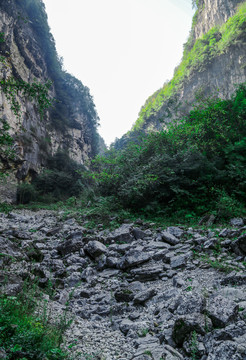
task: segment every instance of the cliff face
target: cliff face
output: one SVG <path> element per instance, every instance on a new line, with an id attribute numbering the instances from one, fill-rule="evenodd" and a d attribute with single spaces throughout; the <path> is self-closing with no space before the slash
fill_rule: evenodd
<path id="1" fill-rule="evenodd" d="M 197 92 L 206 96 L 217 94 L 223 98 L 229 97 L 235 89 L 235 85 L 246 81 L 246 55 L 245 51 L 246 41 L 246 2 L 242 2 L 237 0 L 199 0 L 198 7 L 193 19 L 193 23 L 189 38 L 187 42 L 184 46 L 184 51 L 183 58 L 180 64 L 176 69 L 172 80 L 166 84 L 149 98 L 140 111 L 139 117 L 128 136 L 132 137 L 140 131 L 148 131 L 152 129 L 158 129 L 175 118 L 184 116 L 191 109 L 191 105 L 195 102 Z"/>
<path id="2" fill-rule="evenodd" d="M 62 70 L 62 67 L 56 52 L 54 40 L 50 33 L 44 6 L 41 0 L 6 0 L 0 4 L 0 30 L 3 40 L 0 44 L 0 80 L 24 82 L 30 85 L 34 83 L 45 85 L 50 80 L 51 86 L 48 92 L 49 99 L 54 99 L 50 108 L 44 110 L 43 116 L 38 112 L 38 102 L 26 95 L 19 89 L 13 97 L 19 107 L 19 117 L 14 113 L 13 106 L 1 87 L 0 98 L 0 118 L 6 120 L 10 126 L 10 133 L 14 138 L 14 145 L 17 159 L 14 163 L 6 162 L 2 154 L 0 163 L 2 168 L 11 166 L 15 175 L 19 181 L 26 179 L 36 173 L 40 172 L 41 168 L 45 166 L 47 156 L 54 154 L 58 148 L 66 150 L 71 158 L 82 164 L 97 152 L 97 147 L 99 136 L 97 132 L 98 118 L 93 101 L 88 88 L 75 78 Z"/>
<path id="3" fill-rule="evenodd" d="M 227 20 L 235 14 L 237 5 L 243 2 L 241 0 L 199 0 L 198 7 L 196 17 L 196 23 L 194 26 L 194 38 L 195 40 L 199 38 L 203 35 L 207 33 L 212 27 L 216 26 L 220 26 L 224 24 Z"/>

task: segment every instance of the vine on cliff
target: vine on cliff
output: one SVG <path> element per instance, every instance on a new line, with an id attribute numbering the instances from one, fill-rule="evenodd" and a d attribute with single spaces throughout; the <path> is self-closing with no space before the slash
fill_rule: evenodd
<path id="1" fill-rule="evenodd" d="M 4 79 L 0 80 L 0 86 L 7 99 L 11 105 L 11 108 L 16 116 L 20 118 L 20 105 L 15 96 L 21 93 L 25 96 L 24 97 L 33 101 L 36 101 L 38 106 L 38 110 L 42 118 L 45 112 L 53 103 L 53 99 L 49 97 L 48 92 L 52 84 L 51 81 L 47 81 L 44 85 L 36 81 L 30 84 L 22 80 L 18 80 L 13 78 L 8 79 Z"/>

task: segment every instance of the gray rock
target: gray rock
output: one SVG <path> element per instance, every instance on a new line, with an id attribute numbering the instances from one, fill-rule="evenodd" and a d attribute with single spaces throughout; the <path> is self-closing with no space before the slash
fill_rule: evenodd
<path id="1" fill-rule="evenodd" d="M 170 264 L 172 269 L 174 269 L 181 268 L 186 266 L 187 258 L 187 256 L 185 255 L 177 255 L 179 256 L 172 257 L 171 260 Z"/>
<path id="2" fill-rule="evenodd" d="M 116 301 L 121 302 L 129 302 L 133 300 L 134 296 L 134 295 L 133 291 L 128 288 L 124 288 L 117 290 L 114 295 L 116 300 Z"/>
<path id="3" fill-rule="evenodd" d="M 205 316 L 199 313 L 194 313 L 191 315 L 187 315 L 179 318 L 175 320 L 175 321 L 172 332 L 172 337 L 174 341 L 178 346 L 182 346 L 185 339 L 188 338 L 190 333 L 194 331 L 195 331 L 200 334 L 205 335 L 205 333 L 209 330 L 211 330 L 212 326 L 211 320 Z"/>
<path id="4" fill-rule="evenodd" d="M 141 251 L 135 251 L 130 254 L 132 255 L 125 255 L 121 260 L 119 264 L 119 268 L 124 270 L 132 267 L 137 266 L 150 260 L 150 255 L 148 254 L 146 254 Z"/>
<path id="5" fill-rule="evenodd" d="M 132 227 L 132 225 L 130 224 L 123 224 L 123 225 L 108 235 L 108 238 L 115 241 L 115 242 L 122 243 L 131 243 L 134 239 L 130 232 Z"/>
<path id="6" fill-rule="evenodd" d="M 237 239 L 237 243 L 241 251 L 245 254 L 246 254 L 246 233 L 244 234 L 243 234 Z"/>
<path id="7" fill-rule="evenodd" d="M 127 334 L 130 329 L 135 330 L 137 329 L 137 325 L 133 322 L 131 320 L 125 319 L 120 323 L 120 328 L 121 332 L 125 335 L 127 335 Z"/>
<path id="8" fill-rule="evenodd" d="M 246 354 L 246 348 L 244 353 L 240 352 L 239 354 L 238 348 L 236 343 L 232 341 L 226 341 L 219 343 L 214 345 L 214 346 L 211 350 L 208 355 L 207 360 L 245 360 Z"/>
<path id="9" fill-rule="evenodd" d="M 229 324 L 229 323 L 235 319 L 238 313 L 239 306 L 234 302 L 219 295 L 220 296 L 213 296 L 211 297 L 209 302 L 206 306 L 206 313 L 211 319 L 215 327 L 224 327 Z"/>
<path id="10" fill-rule="evenodd" d="M 246 285 L 246 274 L 238 274 L 235 272 L 234 272 L 230 274 L 223 279 L 221 281 L 221 285 L 229 285 L 227 284 L 236 285 Z"/>
<path id="11" fill-rule="evenodd" d="M 113 268 L 117 268 L 119 265 L 119 259 L 117 257 L 109 256 L 107 257 L 106 258 L 106 267 Z"/>
<path id="12" fill-rule="evenodd" d="M 57 227 L 52 227 L 54 228 L 50 229 L 46 232 L 46 236 L 52 236 L 57 234 L 61 231 L 62 227 L 63 226 L 55 226 Z"/>
<path id="13" fill-rule="evenodd" d="M 203 246 L 204 250 L 209 249 L 214 249 L 216 246 L 218 242 L 218 239 L 216 238 L 211 238 L 206 241 L 205 242 Z"/>
<path id="14" fill-rule="evenodd" d="M 175 349 L 169 345 L 165 345 L 164 348 L 164 350 L 161 358 L 164 360 L 182 360 L 184 359 L 182 355 Z"/>
<path id="15" fill-rule="evenodd" d="M 183 236 L 184 232 L 184 230 L 180 228 L 175 226 L 172 226 L 167 228 L 167 232 L 171 234 L 177 238 L 181 238 Z"/>
<path id="16" fill-rule="evenodd" d="M 231 226 L 240 227 L 244 225 L 244 220 L 241 218 L 234 218 L 230 220 L 230 224 Z"/>
<path id="17" fill-rule="evenodd" d="M 70 239 L 66 240 L 59 245 L 57 246 L 57 250 L 60 255 L 64 256 L 70 253 L 73 253 L 80 250 L 80 249 L 83 245 L 83 243 L 81 239 Z"/>
<path id="18" fill-rule="evenodd" d="M 135 269 L 132 269 L 130 272 L 130 276 L 132 276 L 135 280 L 142 281 L 150 281 L 158 279 L 163 272 L 163 266 L 159 265 L 155 265 L 157 266 L 148 266 Z"/>
<path id="19" fill-rule="evenodd" d="M 183 315 L 197 313 L 201 313 L 203 310 L 205 303 L 204 304 L 204 299 L 196 295 L 189 294 L 188 293 L 186 297 L 183 296 L 178 299 L 176 303 L 176 313 L 179 315 Z"/>
<path id="20" fill-rule="evenodd" d="M 93 258 L 95 258 L 101 255 L 106 253 L 107 251 L 107 247 L 103 244 L 98 241 L 94 240 L 95 241 L 89 241 L 87 245 L 86 245 L 84 249 L 86 253 L 87 253 Z"/>
<path id="21" fill-rule="evenodd" d="M 149 236 L 147 235 L 149 234 L 145 234 L 147 233 L 138 228 L 133 228 L 132 230 L 132 234 L 136 240 L 143 239 Z"/>
<path id="22" fill-rule="evenodd" d="M 178 244 L 180 240 L 175 237 L 175 236 L 170 233 L 166 231 L 161 232 L 162 240 L 166 242 L 171 245 L 176 245 Z"/>
<path id="23" fill-rule="evenodd" d="M 150 289 L 149 289 L 145 291 L 141 292 L 136 295 L 135 294 L 134 300 L 134 304 L 142 304 L 142 305 L 151 298 L 155 296 L 157 292 L 156 289 L 152 289 L 154 288 Z"/>
<path id="24" fill-rule="evenodd" d="M 182 287 L 186 285 L 185 281 L 181 278 L 177 276 L 176 276 L 174 277 L 173 278 L 173 286 L 176 287 Z"/>
<path id="25" fill-rule="evenodd" d="M 66 278 L 66 283 L 68 286 L 69 287 L 73 287 L 78 285 L 79 283 L 80 285 L 81 279 L 81 273 L 79 272 L 73 272 L 71 275 Z"/>

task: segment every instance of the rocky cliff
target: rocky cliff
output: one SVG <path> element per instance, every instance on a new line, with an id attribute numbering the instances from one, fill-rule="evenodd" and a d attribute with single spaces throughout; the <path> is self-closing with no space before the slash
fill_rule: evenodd
<path id="1" fill-rule="evenodd" d="M 1 156 L 2 170 L 9 167 L 13 168 L 15 176 L 20 181 L 32 176 L 44 167 L 48 156 L 54 154 L 58 148 L 66 150 L 71 158 L 82 164 L 96 153 L 99 136 L 97 132 L 98 116 L 89 89 L 78 80 L 62 70 L 62 66 L 56 51 L 54 40 L 50 32 L 44 5 L 41 0 L 24 0 L 18 1 L 6 0 L 0 4 L 0 31 L 1 35 L 0 50 L 1 59 L 0 66 L 1 70 L 0 77 L 1 82 L 0 103 L 0 118 L 5 120 L 10 126 L 10 133 L 14 138 L 14 146 L 16 153 L 16 161 L 11 163 Z M 52 106 L 42 109 L 45 101 Z M 34 92 L 34 95 L 27 89 L 28 84 Z"/>
<path id="2" fill-rule="evenodd" d="M 200 0 L 195 2 L 197 6 L 196 12 L 193 18 L 192 28 L 187 42 L 184 46 L 184 51 L 182 60 L 179 66 L 175 69 L 173 79 L 152 95 L 140 110 L 139 117 L 128 136 L 132 136 L 139 131 L 143 130 L 158 129 L 163 125 L 160 124 L 169 122 L 176 118 L 187 114 L 195 100 L 198 93 L 207 96 L 217 94 L 223 98 L 229 97 L 235 89 L 235 85 L 246 81 L 246 56 L 245 52 L 246 38 L 246 3 L 236 0 Z"/>

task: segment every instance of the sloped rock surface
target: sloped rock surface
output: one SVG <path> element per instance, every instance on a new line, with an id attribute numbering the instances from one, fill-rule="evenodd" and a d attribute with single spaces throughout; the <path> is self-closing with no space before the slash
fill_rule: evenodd
<path id="1" fill-rule="evenodd" d="M 120 360 L 141 359 L 187 360 L 197 358 L 204 360 L 246 360 L 246 293 L 245 256 L 239 255 L 234 244 L 244 236 L 244 227 L 238 226 L 212 230 L 172 227 L 156 230 L 151 226 L 142 222 L 135 224 L 124 224 L 113 232 L 102 232 L 88 230 L 73 219 L 64 220 L 64 214 L 46 211 L 33 212 L 22 210 L 5 215 L 0 213 L 0 290 L 13 297 L 20 291 L 26 278 L 38 279 L 38 285 L 44 289 L 52 284 L 54 296 L 49 302 L 55 316 L 63 312 L 66 304 L 69 300 L 69 311 L 74 320 L 66 334 L 67 344 L 77 343 L 72 349 L 92 359 Z M 214 238 L 220 245 L 220 250 L 203 244 L 213 244 Z"/>

